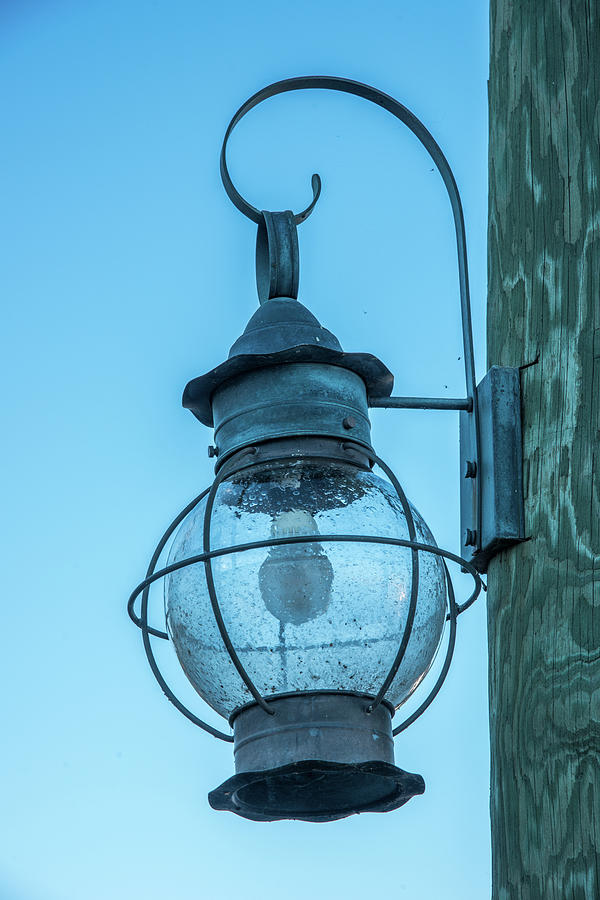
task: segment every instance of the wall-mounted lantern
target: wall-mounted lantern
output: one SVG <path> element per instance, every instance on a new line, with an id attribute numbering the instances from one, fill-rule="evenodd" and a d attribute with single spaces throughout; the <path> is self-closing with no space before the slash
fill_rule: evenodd
<path id="1" fill-rule="evenodd" d="M 254 95 L 235 114 L 226 132 L 221 155 L 222 182 L 233 203 L 257 225 L 257 281 L 260 306 L 222 364 L 187 385 L 182 402 L 205 425 L 214 428 L 215 481 L 177 516 L 159 543 L 144 579 L 131 596 L 127 610 L 141 631 L 150 666 L 167 697 L 190 720 L 218 738 L 234 743 L 235 775 L 208 795 L 211 805 L 254 820 L 299 819 L 324 822 L 360 812 L 393 810 L 424 790 L 423 779 L 394 765 L 393 737 L 417 719 L 439 692 L 453 656 L 458 615 L 474 602 L 481 588 L 480 575 L 493 553 L 523 538 L 518 369 L 493 368 L 478 388 L 475 381 L 464 225 L 459 195 L 450 167 L 432 136 L 411 112 L 386 94 L 360 83 L 332 77 L 306 77 L 277 82 Z M 227 169 L 226 144 L 232 129 L 251 108 L 275 94 L 306 88 L 330 89 L 358 95 L 388 110 L 416 134 L 436 164 L 447 188 L 456 226 L 467 395 L 460 399 L 392 397 L 393 374 L 374 355 L 344 352 L 336 338 L 297 300 L 299 264 L 296 227 L 310 215 L 320 193 L 320 177 L 313 176 L 313 201 L 303 213 L 265 212 L 250 206 L 233 186 Z M 462 557 L 438 548 L 426 523 L 408 501 L 394 473 L 373 451 L 368 407 L 460 410 Z M 152 651 L 151 636 L 171 640 L 185 674 L 201 697 L 230 723 L 233 734 L 218 731 L 182 705 L 165 682 Z M 413 714 L 392 728 L 393 713 L 418 689 L 445 638 L 445 658 L 434 685 Z M 149 588 L 158 578 L 165 581 L 166 632 L 148 624 Z M 447 564 L 450 560 L 472 575 L 476 584 L 462 607 L 456 603 Z M 167 565 L 155 568 L 170 540 Z M 141 593 L 141 614 L 134 613 L 134 602 Z"/>

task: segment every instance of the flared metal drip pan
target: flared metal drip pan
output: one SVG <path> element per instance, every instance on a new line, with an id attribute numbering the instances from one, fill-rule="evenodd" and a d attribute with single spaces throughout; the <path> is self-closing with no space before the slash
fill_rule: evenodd
<path id="1" fill-rule="evenodd" d="M 229 811 L 253 821 L 274 821 L 292 819 L 314 822 L 327 822 L 364 812 L 385 812 L 397 809 L 413 797 L 424 792 L 425 784 L 421 775 L 409 773 L 391 764 L 379 761 L 352 764 L 313 760 L 306 760 L 268 770 L 238 773 L 207 795 L 212 809 Z"/>

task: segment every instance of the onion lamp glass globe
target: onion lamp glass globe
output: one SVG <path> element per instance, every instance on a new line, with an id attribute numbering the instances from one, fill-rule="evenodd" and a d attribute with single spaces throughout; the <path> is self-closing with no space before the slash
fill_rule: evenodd
<path id="1" fill-rule="evenodd" d="M 222 482 L 217 491 L 210 524 L 210 549 L 294 535 L 314 535 L 314 542 L 273 546 L 225 555 L 211 560 L 215 589 L 225 625 L 240 661 L 263 696 L 300 691 L 337 690 L 377 695 L 398 651 L 409 610 L 412 572 L 411 552 L 408 548 L 374 543 L 318 541 L 318 535 L 370 535 L 408 539 L 408 528 L 400 500 L 390 484 L 372 473 L 343 462 L 306 459 L 292 463 L 270 462 L 243 469 Z M 227 717 L 252 699 L 223 644 L 213 613 L 202 564 L 174 571 L 164 580 L 167 627 L 182 667 L 195 689 L 217 712 Z M 437 554 L 419 553 L 419 580 L 416 613 L 405 656 L 385 698 L 397 707 L 411 695 L 431 666 L 442 637 L 447 612 L 444 566 Z M 184 520 L 172 544 L 169 564 L 202 553 L 205 499 Z M 418 543 L 434 544 L 433 536 L 417 511 L 411 505 Z"/>

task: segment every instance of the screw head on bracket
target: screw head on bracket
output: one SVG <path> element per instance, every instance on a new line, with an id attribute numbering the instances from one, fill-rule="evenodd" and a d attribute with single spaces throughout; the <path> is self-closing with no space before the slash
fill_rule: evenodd
<path id="1" fill-rule="evenodd" d="M 342 424 L 345 430 L 350 430 L 355 428 L 357 424 L 357 419 L 353 416 L 348 416 L 343 419 Z"/>

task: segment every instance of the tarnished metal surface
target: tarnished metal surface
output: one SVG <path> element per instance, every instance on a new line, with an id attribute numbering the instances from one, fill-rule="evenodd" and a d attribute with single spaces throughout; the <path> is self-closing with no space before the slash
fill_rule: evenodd
<path id="1" fill-rule="evenodd" d="M 191 410 L 202 423 L 210 426 L 214 424 L 211 402 L 214 392 L 227 380 L 253 371 L 287 363 L 311 363 L 328 364 L 350 370 L 361 377 L 368 393 L 381 397 L 390 395 L 393 385 L 393 375 L 382 362 L 370 354 L 344 352 L 337 338 L 320 324 L 305 306 L 293 299 L 278 298 L 265 301 L 251 318 L 244 332 L 231 348 L 228 360 L 204 375 L 189 382 L 184 391 L 183 406 Z"/>
<path id="2" fill-rule="evenodd" d="M 374 761 L 394 763 L 394 751 L 391 722 L 392 714 L 387 704 L 382 704 L 371 713 L 367 711 L 374 698 L 370 696 L 338 692 L 316 692 L 307 693 L 299 692 L 271 698 L 268 705 L 275 715 L 269 716 L 256 704 L 248 705 L 232 717 L 234 736 L 234 753 L 236 773 L 269 769 L 308 759 L 347 763 Z"/>
<path id="3" fill-rule="evenodd" d="M 476 402 L 479 414 L 480 441 L 478 458 L 473 417 L 467 413 L 460 413 L 461 505 L 461 529 L 462 555 L 471 560 L 479 571 L 485 572 L 490 559 L 500 551 L 524 539 L 520 381 L 518 368 L 493 366 L 477 388 Z"/>
<path id="4" fill-rule="evenodd" d="M 342 441 L 337 438 L 305 436 L 295 436 L 261 443 L 231 456 L 218 467 L 219 475 L 224 469 L 228 476 L 247 467 L 251 459 L 253 465 L 261 462 L 285 460 L 290 464 L 297 460 L 305 459 L 339 461 L 350 464 L 366 471 L 370 471 L 374 463 L 374 455 L 361 445 L 356 444 L 349 439 Z"/>
<path id="5" fill-rule="evenodd" d="M 460 410 L 472 411 L 473 407 L 473 402 L 472 398 L 457 398 L 403 397 L 399 396 L 379 397 L 369 396 L 369 407 L 374 408 L 412 409 L 435 410 L 447 410 L 451 411 Z"/>
<path id="6" fill-rule="evenodd" d="M 299 282 L 299 252 L 296 226 L 292 212 L 274 212 L 262 211 L 263 218 L 258 227 L 256 247 L 256 275 L 258 296 L 261 304 L 270 299 L 283 297 L 297 299 Z"/>
<path id="7" fill-rule="evenodd" d="M 425 789 L 422 776 L 408 773 L 394 765 L 394 751 L 391 722 L 393 712 L 385 702 L 372 712 L 368 711 L 374 700 L 373 696 L 340 692 L 301 692 L 273 697 L 269 703 L 275 715 L 269 717 L 256 703 L 245 707 L 232 716 L 236 775 L 208 795 L 212 808 L 230 811 L 255 821 L 294 819 L 317 822 L 333 821 L 356 813 L 394 810 Z"/>
<path id="8" fill-rule="evenodd" d="M 232 378 L 215 391 L 212 402 L 215 427 L 215 440 L 219 462 L 243 447 L 278 438 L 308 435 L 348 439 L 370 450 L 371 446 L 366 390 L 363 380 L 352 371 L 335 366 L 312 363 L 290 363 L 261 369 Z M 352 416 L 355 424 L 350 430 L 343 421 Z"/>
<path id="9" fill-rule="evenodd" d="M 322 823 L 336 820 L 358 813 L 391 811 L 400 807 L 413 797 L 424 792 L 425 786 L 423 778 L 385 762 L 347 763 L 307 760 L 270 770 L 237 774 L 209 793 L 208 799 L 212 809 L 230 811 L 251 821 L 274 821 L 292 819 Z"/>

